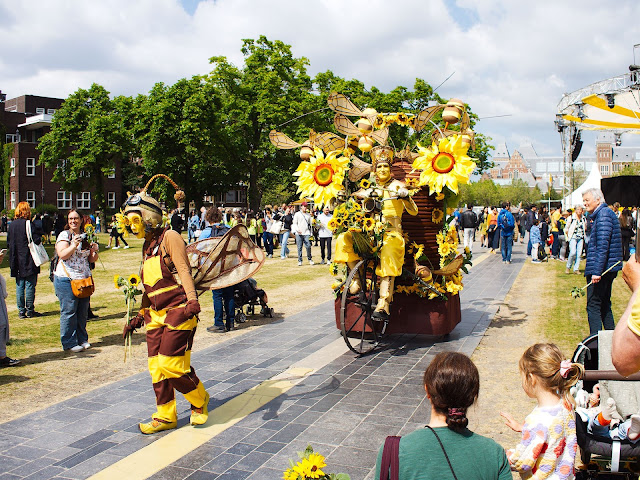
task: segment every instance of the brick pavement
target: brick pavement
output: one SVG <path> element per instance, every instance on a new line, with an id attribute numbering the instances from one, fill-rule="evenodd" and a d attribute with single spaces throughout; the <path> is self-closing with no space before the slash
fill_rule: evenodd
<path id="1" fill-rule="evenodd" d="M 465 288 L 462 293 L 462 322 L 445 338 L 405 335 L 393 336 L 387 348 L 360 359 L 350 352 L 342 354 L 286 392 L 177 461 L 149 477 L 157 480 L 206 479 L 226 480 L 241 479 L 280 479 L 290 459 L 309 444 L 327 457 L 328 471 L 350 473 L 352 480 L 372 479 L 377 450 L 387 435 L 404 434 L 424 425 L 428 420 L 430 410 L 422 385 L 422 373 L 436 352 L 449 349 L 472 354 L 526 259 L 520 244 L 514 246 L 513 265 L 503 265 L 499 254 L 486 257 L 465 278 Z M 35 413 L 0 425 L 0 479 L 85 479 L 170 433 L 144 437 L 138 432 L 137 423 L 148 419 L 154 408 L 154 397 L 148 373 L 142 373 L 57 404 Z M 335 327 L 332 302 L 328 302 L 193 354 L 192 362 L 211 395 L 211 410 L 279 373 L 340 337 Z M 178 393 L 179 428 L 188 422 L 189 406 Z M 476 255 L 479 259 L 485 251 L 476 245 Z"/>

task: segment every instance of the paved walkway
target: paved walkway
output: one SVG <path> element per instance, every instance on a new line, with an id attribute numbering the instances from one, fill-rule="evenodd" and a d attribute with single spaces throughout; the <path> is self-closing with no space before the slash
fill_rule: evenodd
<path id="1" fill-rule="evenodd" d="M 377 450 L 387 435 L 408 433 L 426 424 L 430 411 L 422 385 L 422 374 L 435 353 L 446 349 L 472 354 L 513 282 L 525 259 L 520 244 L 514 247 L 513 265 L 502 264 L 500 255 L 484 254 L 484 249 L 476 248 L 476 264 L 466 278 L 462 298 L 462 321 L 446 339 L 412 335 L 393 336 L 390 347 L 360 359 L 347 350 L 335 325 L 332 302 L 326 303 L 209 348 L 194 353 L 192 363 L 212 397 L 210 422 L 203 428 L 188 427 L 189 405 L 178 394 L 179 429 L 148 437 L 139 433 L 137 423 L 148 419 L 154 408 L 154 396 L 148 373 L 139 374 L 47 408 L 39 412 L 0 425 L 0 479 L 24 479 L 148 478 L 157 479 L 273 480 L 281 478 L 284 469 L 308 444 L 327 457 L 327 471 L 350 473 L 352 480 L 372 479 Z"/>

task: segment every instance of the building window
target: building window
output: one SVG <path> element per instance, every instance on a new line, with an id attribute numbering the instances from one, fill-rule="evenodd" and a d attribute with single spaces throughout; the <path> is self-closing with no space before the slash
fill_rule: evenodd
<path id="1" fill-rule="evenodd" d="M 113 209 L 117 208 L 116 207 L 116 193 L 114 192 L 108 192 L 107 200 L 108 204 L 108 208 Z"/>
<path id="2" fill-rule="evenodd" d="M 43 114 L 45 113 L 45 109 L 43 108 L 36 108 L 36 114 Z"/>
<path id="3" fill-rule="evenodd" d="M 35 208 L 36 204 L 36 195 L 35 191 L 27 191 L 26 194 L 26 200 L 30 207 L 31 208 Z"/>
<path id="4" fill-rule="evenodd" d="M 82 192 L 77 195 L 76 200 L 76 207 L 79 209 L 89 210 L 91 207 L 91 196 L 90 192 Z"/>
<path id="5" fill-rule="evenodd" d="M 116 176 L 115 172 L 115 168 L 111 169 L 107 177 L 107 178 L 114 179 Z"/>
<path id="6" fill-rule="evenodd" d="M 27 158 L 26 161 L 26 175 L 29 176 L 35 176 L 36 172 L 36 163 L 35 158 Z"/>
<path id="7" fill-rule="evenodd" d="M 47 114 L 51 115 L 55 114 L 56 110 L 56 109 L 49 108 L 48 110 L 47 108 Z"/>
<path id="8" fill-rule="evenodd" d="M 59 191 L 57 193 L 57 205 L 58 209 L 63 209 L 68 210 L 72 208 L 72 196 L 71 192 Z"/>
<path id="9" fill-rule="evenodd" d="M 16 192 L 14 192 L 12 191 L 10 195 L 10 207 L 11 209 L 15 209 L 16 207 Z"/>
<path id="10" fill-rule="evenodd" d="M 11 176 L 15 176 L 15 158 L 11 158 L 10 161 Z"/>

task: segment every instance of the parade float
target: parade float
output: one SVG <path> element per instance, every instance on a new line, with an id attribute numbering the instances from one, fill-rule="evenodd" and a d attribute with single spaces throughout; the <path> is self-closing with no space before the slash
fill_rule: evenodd
<path id="1" fill-rule="evenodd" d="M 328 98 L 329 107 L 335 112 L 334 127 L 342 136 L 327 132 L 310 131 L 309 138 L 300 144 L 275 129 L 269 133 L 271 142 L 280 149 L 300 149 L 301 163 L 294 174 L 300 198 L 312 198 L 316 206 L 329 205 L 334 211 L 329 226 L 336 238 L 334 261 L 329 267 L 336 278 L 332 286 L 336 294 L 335 307 L 336 324 L 350 349 L 360 355 L 376 348 L 385 334 L 402 333 L 445 335 L 451 332 L 461 320 L 459 293 L 463 288 L 462 276 L 471 262 L 471 252 L 458 250 L 458 237 L 447 207 L 454 207 L 460 184 L 467 183 L 476 164 L 466 154 L 475 139 L 464 103 L 457 99 L 429 107 L 417 113 L 405 112 L 379 113 L 372 108 L 360 109 L 343 94 L 331 93 Z M 391 124 L 410 129 L 416 144 L 396 149 L 388 134 Z"/>

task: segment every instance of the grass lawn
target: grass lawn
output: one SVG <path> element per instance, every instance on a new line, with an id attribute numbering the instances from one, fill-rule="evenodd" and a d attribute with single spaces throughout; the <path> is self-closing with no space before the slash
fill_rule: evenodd
<path id="1" fill-rule="evenodd" d="M 534 265 L 543 270 L 545 275 L 553 275 L 552 287 L 542 292 L 535 290 L 535 277 L 532 281 L 532 295 L 539 295 L 542 316 L 541 323 L 545 337 L 554 342 L 567 354 L 572 353 L 580 342 L 589 335 L 589 329 L 586 311 L 586 295 L 573 300 L 570 292 L 574 286 L 582 287 L 587 284 L 584 275 L 565 274 L 565 262 L 550 260 L 548 264 Z M 631 295 L 630 291 L 619 273 L 613 284 L 612 293 L 612 307 L 616 323 L 618 322 L 625 309 Z M 584 259 L 581 265 L 581 271 L 584 271 Z"/>

